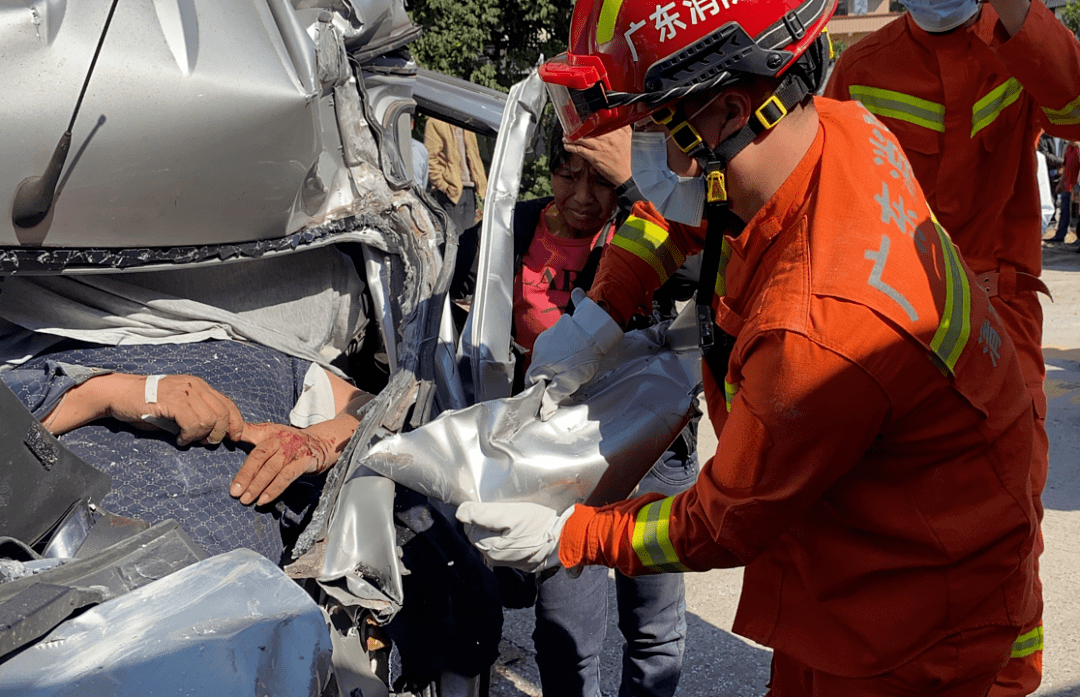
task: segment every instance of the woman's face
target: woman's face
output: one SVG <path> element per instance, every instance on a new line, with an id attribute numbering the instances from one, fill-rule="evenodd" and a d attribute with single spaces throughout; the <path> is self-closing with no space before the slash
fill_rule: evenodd
<path id="1" fill-rule="evenodd" d="M 590 236 L 596 233 L 610 217 L 616 206 L 617 198 L 614 185 L 603 178 L 582 158 L 576 154 L 571 156 L 552 172 L 552 186 L 555 206 L 562 218 L 566 228 L 577 236 Z"/>

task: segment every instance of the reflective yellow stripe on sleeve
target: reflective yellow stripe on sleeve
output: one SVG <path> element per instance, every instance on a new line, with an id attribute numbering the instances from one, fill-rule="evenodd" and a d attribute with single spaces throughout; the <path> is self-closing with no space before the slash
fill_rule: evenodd
<path id="1" fill-rule="evenodd" d="M 849 92 L 852 98 L 861 102 L 867 110 L 875 114 L 906 121 L 939 132 L 944 132 L 944 105 L 895 91 L 858 85 L 849 85 Z"/>
<path id="2" fill-rule="evenodd" d="M 656 572 L 682 572 L 691 571 L 679 559 L 669 536 L 669 520 L 673 497 L 669 497 L 648 504 L 639 510 L 635 521 L 632 538 L 632 547 L 643 565 Z"/>
<path id="3" fill-rule="evenodd" d="M 1073 125 L 1080 124 L 1080 96 L 1079 96 L 1060 110 L 1043 107 L 1042 108 L 1048 119 L 1052 123 L 1056 125 Z"/>
<path id="4" fill-rule="evenodd" d="M 931 349 L 951 375 L 955 370 L 955 365 L 970 336 L 970 313 L 971 307 L 970 286 L 957 250 L 935 217 L 930 215 L 937 232 L 943 255 L 946 278 L 946 294 L 945 305 L 939 326 L 931 342 Z"/>
<path id="5" fill-rule="evenodd" d="M 1011 658 L 1021 658 L 1043 650 L 1044 641 L 1043 628 L 1041 625 L 1026 633 L 1020 635 L 1014 642 L 1011 654 Z"/>
<path id="6" fill-rule="evenodd" d="M 1023 88 L 1015 78 L 1010 78 L 975 103 L 973 107 L 971 136 L 974 137 L 979 131 L 988 126 L 1008 107 L 1018 99 L 1023 91 Z"/>
<path id="7" fill-rule="evenodd" d="M 733 401 L 739 390 L 739 386 L 736 384 L 732 384 L 725 381 L 724 384 L 724 389 L 726 405 L 726 409 L 729 414 L 732 408 Z"/>
<path id="8" fill-rule="evenodd" d="M 668 231 L 662 227 L 648 220 L 630 215 L 612 239 L 611 244 L 630 252 L 650 265 L 658 275 L 660 284 L 664 284 L 685 261 L 685 257 L 672 241 Z"/>

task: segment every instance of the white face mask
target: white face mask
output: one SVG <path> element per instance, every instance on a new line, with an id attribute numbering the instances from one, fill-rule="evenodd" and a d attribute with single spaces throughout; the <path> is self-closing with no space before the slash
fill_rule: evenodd
<path id="1" fill-rule="evenodd" d="M 943 33 L 959 27 L 978 12 L 978 0 L 901 0 L 902 4 L 909 10 L 912 20 L 922 29 L 931 33 Z"/>
<path id="2" fill-rule="evenodd" d="M 631 152 L 631 166 L 634 181 L 644 197 L 653 203 L 665 219 L 693 226 L 701 225 L 706 194 L 705 181 L 702 177 L 679 177 L 667 165 L 666 134 L 661 132 L 636 132 L 632 133 Z"/>

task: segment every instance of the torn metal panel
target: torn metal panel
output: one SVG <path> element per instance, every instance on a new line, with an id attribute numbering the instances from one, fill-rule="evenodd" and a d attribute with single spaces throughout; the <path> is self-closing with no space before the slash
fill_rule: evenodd
<path id="1" fill-rule="evenodd" d="M 113 598 L 150 583 L 197 562 L 206 556 L 174 522 L 169 520 L 85 559 L 67 561 L 50 568 L 35 570 L 0 585 L 0 657 L 37 639 L 81 608 Z"/>
<path id="2" fill-rule="evenodd" d="M 374 164 L 378 162 L 378 152 L 376 143 L 370 136 L 370 128 L 361 103 L 357 81 L 351 77 L 346 83 L 336 88 L 334 94 L 334 104 L 338 121 L 338 128 L 341 136 L 343 159 L 348 166 L 355 167 L 366 162 Z"/>
<path id="3" fill-rule="evenodd" d="M 314 37 L 316 52 L 317 80 L 323 91 L 323 97 L 332 89 L 340 87 L 352 78 L 352 71 L 348 61 L 348 56 L 343 43 L 341 31 L 332 23 L 334 15 L 328 12 L 317 12 L 315 23 L 307 29 Z"/>
<path id="4" fill-rule="evenodd" d="M 366 452 L 363 465 L 421 493 L 455 505 L 467 501 L 530 501 L 545 504 L 561 511 L 576 502 L 605 503 L 625 497 L 683 429 L 693 412 L 700 387 L 700 355 L 696 346 L 668 349 L 666 325 L 628 333 L 616 351 L 606 357 L 600 377 L 580 389 L 571 403 L 561 407 L 548 422 L 538 418 L 543 386 L 537 385 L 514 397 L 488 401 L 456 412 L 447 412 L 417 430 L 385 439 Z"/>
<path id="5" fill-rule="evenodd" d="M 42 540 L 83 497 L 99 502 L 110 489 L 110 477 L 88 464 L 65 447 L 36 420 L 9 387 L 0 384 L 0 419 L 4 425 L 0 435 L 0 536 L 12 537 L 32 545 Z"/>
<path id="6" fill-rule="evenodd" d="M 417 67 L 413 61 L 391 56 L 381 56 L 364 65 L 361 71 L 360 91 L 368 120 L 372 124 L 379 144 L 381 173 L 394 189 L 403 189 L 413 185 L 412 163 L 411 118 L 416 106 L 412 96 Z"/>
<path id="7" fill-rule="evenodd" d="M 165 520 L 101 551 L 95 555 L 70 561 L 32 576 L 0 584 L 0 602 L 5 602 L 35 583 L 46 583 L 76 587 L 97 587 L 103 589 L 106 598 L 116 597 L 164 577 L 206 557 L 206 553 L 180 528 L 175 520 Z"/>
<path id="8" fill-rule="evenodd" d="M 438 339 L 435 363 L 436 384 L 439 390 L 438 394 L 439 404 L 442 409 L 461 409 L 468 406 L 456 358 L 457 333 L 451 312 L 449 298 L 445 298 Z"/>
<path id="9" fill-rule="evenodd" d="M 69 617 L 79 609 L 102 602 L 106 595 L 101 589 L 58 586 L 45 583 L 37 583 L 25 589 L 11 599 L 0 605 L 0 656 L 4 656 L 40 638 Z"/>
<path id="10" fill-rule="evenodd" d="M 42 641 L 9 659 L 0 672 L 0 691 L 25 697 L 51 697 L 106 694 L 120 696 L 218 694 L 258 697 L 269 695 L 321 695 L 328 681 L 331 664 L 331 640 L 321 611 L 306 593 L 268 560 L 248 550 L 236 550 L 201 562 L 92 609 L 56 628 Z"/>
<path id="11" fill-rule="evenodd" d="M 393 518 L 394 482 L 362 468 L 354 473 L 344 483 L 331 519 L 326 552 L 318 579 L 328 593 L 344 605 L 358 604 L 382 611 L 375 613 L 385 622 L 400 608 L 404 595 L 401 580 L 402 567 L 398 555 Z M 355 599 L 342 595 L 341 590 L 347 590 Z"/>
<path id="12" fill-rule="evenodd" d="M 511 395 L 515 360 L 511 352 L 511 314 L 513 306 L 513 211 L 517 202 L 526 145 L 531 141 L 546 102 L 546 91 L 535 69 L 526 79 L 514 85 L 509 94 L 493 156 L 484 207 L 476 291 L 461 342 L 462 373 L 468 378 L 474 402 Z"/>
<path id="13" fill-rule="evenodd" d="M 345 7 L 352 9 L 353 25 L 357 29 L 346 36 L 346 44 L 356 61 L 363 63 L 373 57 L 389 53 L 419 38 L 422 33 L 422 28 L 412 23 L 407 14 L 404 3 L 397 0 L 321 0 L 319 4 L 331 6 L 335 13 L 345 15 Z M 298 7 L 311 4 L 306 0 L 297 0 Z"/>
<path id="14" fill-rule="evenodd" d="M 147 270 L 167 268 L 174 265 L 203 265 L 248 259 L 345 242 L 359 242 L 373 246 L 383 251 L 396 251 L 397 247 L 383 233 L 385 222 L 371 214 L 359 214 L 328 222 L 281 238 L 260 240 L 245 243 L 120 249 L 86 248 L 33 249 L 14 247 L 0 247 L 0 275 L 50 275 L 60 273 L 108 273 L 129 269 Z"/>
<path id="15" fill-rule="evenodd" d="M 350 617 L 346 617 L 346 622 L 335 622 L 335 617 L 324 611 L 324 615 L 331 628 L 331 637 L 333 644 L 333 671 L 339 695 L 359 695 L 363 697 L 390 697 L 388 686 L 372 669 L 373 661 L 356 626 L 357 622 Z M 345 630 L 339 625 L 347 623 L 349 627 Z"/>
<path id="16" fill-rule="evenodd" d="M 324 590 L 342 604 L 356 604 L 370 609 L 382 620 L 388 620 L 400 607 L 403 597 L 400 561 L 397 556 L 392 512 L 393 482 L 367 472 L 358 472 L 358 453 L 363 453 L 377 440 L 401 429 L 421 390 L 426 362 L 432 361 L 436 343 L 424 338 L 436 336 L 451 271 L 443 266 L 435 220 L 425 204 L 408 190 L 391 193 L 388 237 L 394 240 L 401 254 L 389 257 L 400 266 L 400 282 L 389 283 L 390 296 L 402 318 L 396 329 L 398 338 L 397 368 L 385 389 L 366 406 L 367 412 L 339 460 L 342 466 L 332 469 L 311 522 L 295 546 L 295 554 L 302 555 L 321 537 L 328 541 L 319 581 Z M 385 182 L 373 192 L 388 192 Z"/>
<path id="17" fill-rule="evenodd" d="M 377 314 L 378 325 L 387 356 L 387 362 L 391 372 L 397 371 L 397 336 L 395 328 L 397 324 L 390 299 L 391 295 L 389 276 L 390 272 L 388 259 L 365 245 L 363 252 L 366 283 L 372 298 L 374 309 Z"/>
<path id="18" fill-rule="evenodd" d="M 295 545 L 295 554 L 301 555 L 323 536 L 328 542 L 319 584 L 341 603 L 349 603 L 346 593 L 352 594 L 353 602 L 372 609 L 383 620 L 389 619 L 400 606 L 403 597 L 400 561 L 397 557 L 392 513 L 393 483 L 359 469 L 359 456 L 389 432 L 399 432 L 421 393 L 428 370 L 433 373 L 436 342 L 424 340 L 437 336 L 451 273 L 439 252 L 434 219 L 426 205 L 407 190 L 394 193 L 390 234 L 400 246 L 401 282 L 391 284 L 391 294 L 403 319 L 398 326 L 398 366 L 386 388 L 368 404 L 366 414 L 339 460 L 342 465 L 333 469 L 326 482 L 323 495 L 309 525 Z M 448 250 L 456 249 L 456 238 L 447 241 Z"/>
<path id="19" fill-rule="evenodd" d="M 506 94 L 477 84 L 418 67 L 414 95 L 418 110 L 442 120 L 493 138 L 498 134 L 507 98 Z"/>
<path id="20" fill-rule="evenodd" d="M 391 283 L 390 294 L 401 320 L 396 330 L 398 338 L 398 369 L 378 397 L 368 403 L 368 410 L 339 460 L 339 465 L 330 471 L 319 503 L 308 526 L 299 538 L 294 549 L 295 558 L 302 555 L 324 536 L 332 546 L 338 541 L 337 533 L 329 528 L 330 514 L 338 504 L 342 486 L 359 463 L 354 454 L 364 452 L 376 439 L 400 430 L 416 400 L 426 355 L 433 361 L 434 341 L 425 341 L 425 337 L 435 337 L 441 318 L 442 300 L 452 269 L 446 269 L 438 247 L 443 238 L 432 211 L 410 189 L 391 191 L 379 169 L 366 162 L 350 169 L 364 194 L 365 205 L 382 207 L 388 212 L 383 224 L 387 241 L 382 251 L 391 250 L 391 257 L 400 267 L 400 282 Z M 358 135 L 369 145 L 374 137 L 366 130 Z M 341 542 L 355 550 L 356 542 L 350 539 Z M 456 241 L 447 240 L 447 248 L 456 248 Z"/>

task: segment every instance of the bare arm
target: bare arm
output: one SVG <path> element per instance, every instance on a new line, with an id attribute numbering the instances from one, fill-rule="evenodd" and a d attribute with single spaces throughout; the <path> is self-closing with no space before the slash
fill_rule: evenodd
<path id="1" fill-rule="evenodd" d="M 68 391 L 55 409 L 42 422 L 53 434 L 61 434 L 102 418 L 114 418 L 143 429 L 154 430 L 158 429 L 142 419 L 145 414 L 174 421 L 180 429 L 176 444 L 183 446 L 195 441 L 202 441 L 208 444 L 220 443 L 225 437 L 238 438 L 244 429 L 243 418 L 232 400 L 211 387 L 199 377 L 181 374 L 164 376 L 158 384 L 156 402 L 148 403 L 145 398 L 147 376 L 121 373 L 112 373 L 92 378 Z"/>

